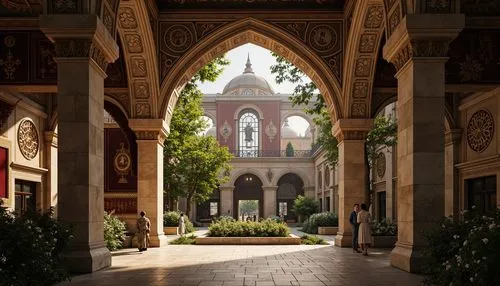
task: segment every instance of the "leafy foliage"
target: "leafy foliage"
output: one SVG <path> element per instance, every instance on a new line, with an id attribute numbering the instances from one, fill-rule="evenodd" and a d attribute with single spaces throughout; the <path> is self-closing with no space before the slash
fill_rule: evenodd
<path id="1" fill-rule="evenodd" d="M 217 217 L 213 219 L 212 223 L 217 222 L 224 221 L 228 222 L 232 222 L 237 221 L 231 216 L 224 215 L 224 216 Z"/>
<path id="2" fill-rule="evenodd" d="M 397 124 L 395 119 L 379 115 L 375 117 L 373 129 L 368 133 L 366 140 L 366 147 L 367 153 L 371 166 L 376 159 L 378 155 L 377 148 L 381 146 L 385 146 L 389 147 L 397 145 Z"/>
<path id="3" fill-rule="evenodd" d="M 308 245 L 327 245 L 328 243 L 323 239 L 317 236 L 311 235 L 305 235 L 301 237 L 301 244 Z"/>
<path id="4" fill-rule="evenodd" d="M 288 142 L 288 143 L 286 147 L 286 157 L 294 157 L 294 148 L 291 142 Z"/>
<path id="5" fill-rule="evenodd" d="M 426 234 L 428 246 L 424 249 L 428 261 L 424 270 L 426 277 L 425 283 L 428 285 L 500 285 L 500 272 L 495 270 L 500 268 L 500 209 L 485 215 L 480 214 L 474 211 L 470 212 L 465 212 L 462 219 L 454 221 L 450 218 L 443 219 L 440 225 Z"/>
<path id="6" fill-rule="evenodd" d="M 172 211 L 168 212 L 165 212 L 163 218 L 164 218 L 164 222 L 163 223 L 164 227 L 178 227 L 179 225 L 180 212 Z M 186 233 L 190 233 L 196 231 L 196 230 L 193 224 L 186 215 L 185 217 L 184 215 L 185 231 Z"/>
<path id="7" fill-rule="evenodd" d="M 318 232 L 318 227 L 338 227 L 338 216 L 336 213 L 332 212 L 324 212 L 320 213 L 317 213 L 312 215 L 303 223 L 302 230 L 304 232 L 312 234 L 317 234 Z"/>
<path id="8" fill-rule="evenodd" d="M 125 239 L 125 235 L 126 227 L 125 223 L 121 221 L 118 217 L 113 215 L 113 212 L 110 213 L 104 212 L 104 239 L 106 243 L 106 246 L 110 251 L 114 251 L 121 248 Z"/>
<path id="9" fill-rule="evenodd" d="M 63 262 L 62 253 L 67 249 L 70 240 L 72 236 L 70 227 L 56 220 L 54 217 L 52 209 L 45 213 L 41 214 L 35 212 L 26 214 L 21 216 L 17 216 L 6 208 L 0 205 L 0 232 L 2 236 L 0 240 L 0 284 L 5 285 L 30 285 L 39 286 L 52 285 L 64 280 L 69 279 L 69 275 L 64 266 Z"/>
<path id="10" fill-rule="evenodd" d="M 250 214 L 257 213 L 258 209 L 258 201 L 256 200 L 243 200 L 245 201 L 240 201 L 239 208 L 241 214 Z"/>
<path id="11" fill-rule="evenodd" d="M 397 235 L 397 224 L 388 219 L 382 219 L 382 220 L 378 222 L 374 221 L 372 225 L 372 235 L 375 236 L 393 236 Z"/>
<path id="12" fill-rule="evenodd" d="M 208 236 L 213 237 L 287 237 L 289 234 L 289 229 L 287 225 L 271 219 L 267 219 L 257 222 L 250 221 L 246 222 L 240 221 L 220 220 L 211 224 L 208 229 Z"/>
<path id="13" fill-rule="evenodd" d="M 313 121 L 319 128 L 318 139 L 317 144 L 321 145 L 325 151 L 327 160 L 330 166 L 336 165 L 338 161 L 338 143 L 336 139 L 332 134 L 332 124 L 330 116 L 327 110 L 325 102 L 321 94 L 317 93 L 317 86 L 312 82 L 306 82 L 302 79 L 306 76 L 302 71 L 282 57 L 273 53 L 273 54 L 278 64 L 271 66 L 271 74 L 275 75 L 275 79 L 278 84 L 285 82 L 288 82 L 296 84 L 293 94 L 290 98 L 293 106 L 301 105 L 305 107 L 305 111 L 307 114 L 314 115 Z"/>
<path id="14" fill-rule="evenodd" d="M 206 128 L 207 124 L 202 117 L 204 113 L 201 105 L 203 94 L 197 87 L 197 82 L 214 81 L 220 74 L 229 62 L 223 57 L 214 60 L 197 72 L 190 82 L 186 84 L 178 99 L 176 107 L 171 120 L 170 127 L 171 131 L 165 142 L 164 153 L 164 183 L 167 200 L 172 203 L 180 196 L 188 198 L 186 213 L 190 213 L 192 202 L 200 203 L 206 201 L 217 187 L 229 179 L 224 174 L 230 169 L 229 162 L 232 156 L 226 147 L 220 147 L 216 139 L 212 137 L 200 136 L 201 131 Z"/>
<path id="15" fill-rule="evenodd" d="M 317 212 L 319 208 L 319 204 L 318 203 L 315 199 L 300 195 L 294 200 L 293 209 L 293 210 L 297 215 L 302 216 L 306 218 L 313 214 Z"/>
<path id="16" fill-rule="evenodd" d="M 192 245 L 196 244 L 196 237 L 195 235 L 192 235 L 188 236 L 182 236 L 176 239 L 169 242 L 169 244 L 176 245 L 180 245 L 185 244 Z"/>

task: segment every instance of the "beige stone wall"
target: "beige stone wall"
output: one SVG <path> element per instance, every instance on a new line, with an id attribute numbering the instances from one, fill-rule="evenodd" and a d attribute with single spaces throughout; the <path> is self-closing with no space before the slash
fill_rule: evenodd
<path id="1" fill-rule="evenodd" d="M 281 140 L 280 146 L 280 150 L 281 150 L 285 151 L 288 143 L 290 141 L 295 151 L 300 150 L 309 150 L 311 149 L 312 139 L 311 137 L 300 137 L 290 138 L 282 137 Z"/>
<path id="2" fill-rule="evenodd" d="M 45 133 L 47 131 L 47 115 L 45 112 L 45 107 L 19 94 L 11 94 L 0 90 L 0 100 L 15 106 L 3 128 L 0 135 L 0 146 L 9 149 L 8 188 L 8 198 L 4 200 L 5 205 L 11 208 L 15 208 L 15 179 L 30 181 L 36 183 L 36 205 L 37 209 L 47 209 L 51 206 L 57 206 L 57 176 L 49 176 L 48 169 L 57 167 L 57 162 L 52 159 L 57 158 L 55 154 L 47 154 L 47 146 L 45 138 Z M 21 152 L 21 148 L 18 142 L 18 136 L 19 126 L 24 120 L 28 120 L 32 122 L 36 129 L 38 140 L 38 151 L 35 157 L 31 158 L 26 158 Z"/>

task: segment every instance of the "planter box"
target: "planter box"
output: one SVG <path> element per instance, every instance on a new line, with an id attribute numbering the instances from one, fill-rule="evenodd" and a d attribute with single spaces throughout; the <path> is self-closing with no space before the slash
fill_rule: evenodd
<path id="1" fill-rule="evenodd" d="M 164 233 L 167 235 L 177 235 L 178 233 L 178 227 L 164 227 Z"/>
<path id="2" fill-rule="evenodd" d="M 300 245 L 301 241 L 299 237 L 295 237 L 289 236 L 291 237 L 196 237 L 196 245 Z"/>
<path id="3" fill-rule="evenodd" d="M 372 236 L 373 247 L 378 248 L 392 248 L 394 247 L 397 240 L 397 236 Z"/>
<path id="4" fill-rule="evenodd" d="M 318 227 L 318 234 L 321 235 L 336 235 L 338 231 L 338 227 Z"/>

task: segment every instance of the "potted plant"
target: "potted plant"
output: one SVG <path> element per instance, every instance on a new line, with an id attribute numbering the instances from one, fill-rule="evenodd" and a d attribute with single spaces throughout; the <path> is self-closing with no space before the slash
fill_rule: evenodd
<path id="1" fill-rule="evenodd" d="M 397 224 L 393 222 L 389 219 L 383 219 L 379 222 L 374 221 L 372 228 L 372 237 L 373 247 L 380 248 L 393 248 L 397 240 Z"/>

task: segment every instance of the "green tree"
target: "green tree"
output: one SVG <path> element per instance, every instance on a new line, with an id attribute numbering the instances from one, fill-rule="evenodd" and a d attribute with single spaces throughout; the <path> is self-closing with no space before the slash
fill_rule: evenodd
<path id="1" fill-rule="evenodd" d="M 239 202 L 239 210 L 240 214 L 246 213 L 247 214 L 256 213 L 258 210 L 258 201 L 256 200 L 244 200 Z"/>
<path id="2" fill-rule="evenodd" d="M 288 143 L 286 147 L 286 157 L 294 157 L 294 148 L 291 142 L 288 142 Z"/>
<path id="3" fill-rule="evenodd" d="M 205 165 L 202 160 L 212 160 L 212 157 L 208 156 L 204 157 L 200 156 L 196 157 L 198 153 L 193 151 L 199 147 L 208 152 L 221 155 L 221 158 L 226 159 L 230 156 L 226 148 L 220 148 L 214 138 L 209 139 L 197 135 L 208 126 L 202 118 L 204 113 L 201 106 L 203 94 L 197 87 L 197 82 L 215 81 L 229 62 L 223 57 L 215 59 L 197 72 L 192 79 L 188 82 L 179 96 L 170 124 L 170 133 L 165 142 L 164 153 L 164 178 L 165 196 L 172 211 L 173 205 L 179 196 L 189 197 L 196 202 L 201 202 L 208 197 L 218 184 L 224 180 L 224 176 L 219 177 L 220 172 L 215 177 L 217 178 L 206 179 L 213 174 L 212 170 L 204 169 L 207 173 L 202 177 L 197 180 L 197 185 L 188 185 L 188 178 L 193 178 L 192 173 L 196 172 L 194 164 L 201 166 Z M 227 165 L 219 160 L 211 161 L 212 167 L 219 171 L 226 169 Z M 207 191 L 209 187 L 213 189 Z"/>
<path id="4" fill-rule="evenodd" d="M 306 219 L 311 215 L 318 212 L 319 206 L 318 202 L 314 199 L 300 195 L 294 200 L 293 209 L 293 210 L 297 215 L 301 216 Z"/>
<path id="5" fill-rule="evenodd" d="M 299 69 L 282 57 L 272 53 L 278 64 L 271 66 L 271 73 L 274 74 L 277 83 L 290 82 L 296 84 L 293 95 L 290 98 L 292 102 L 293 106 L 300 105 L 305 106 L 305 112 L 315 116 L 314 121 L 319 130 L 317 143 L 325 150 L 327 160 L 330 166 L 335 166 L 338 161 L 338 143 L 336 139 L 332 134 L 332 123 L 323 98 L 320 94 L 316 92 L 317 88 L 313 82 L 305 82 L 303 79 L 306 75 Z M 381 146 L 391 147 L 397 143 L 397 125 L 396 120 L 382 116 L 376 116 L 373 129 L 368 134 L 365 143 L 365 163 L 367 170 L 365 178 L 367 188 L 366 193 L 366 198 L 369 199 L 370 190 L 369 167 L 370 169 L 377 156 L 377 149 Z"/>

